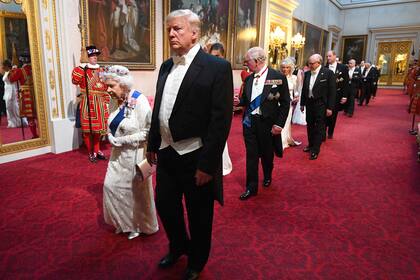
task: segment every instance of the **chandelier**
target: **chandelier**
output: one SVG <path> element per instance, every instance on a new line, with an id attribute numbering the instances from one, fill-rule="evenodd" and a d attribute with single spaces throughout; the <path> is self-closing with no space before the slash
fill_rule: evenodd
<path id="1" fill-rule="evenodd" d="M 299 49 L 303 47 L 305 43 L 305 37 L 303 37 L 298 31 L 298 33 L 294 35 L 291 39 L 291 47 L 295 49 Z"/>
<path id="2" fill-rule="evenodd" d="M 278 26 L 274 29 L 275 30 L 270 32 L 270 45 L 272 45 L 275 47 L 280 47 L 284 41 L 286 36 L 285 32 Z"/>

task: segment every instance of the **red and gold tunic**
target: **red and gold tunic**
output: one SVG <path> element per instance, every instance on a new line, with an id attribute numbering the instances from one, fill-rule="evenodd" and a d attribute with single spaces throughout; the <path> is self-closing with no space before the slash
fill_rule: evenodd
<path id="1" fill-rule="evenodd" d="M 420 67 L 417 67 L 415 85 L 413 88 L 410 103 L 410 113 L 415 114 L 420 114 Z"/>
<path id="2" fill-rule="evenodd" d="M 79 86 L 81 90 L 80 115 L 82 132 L 86 133 L 90 133 L 90 121 L 91 123 L 93 133 L 98 133 L 105 135 L 107 131 L 107 121 L 109 114 L 109 109 L 110 95 L 106 92 L 107 86 L 99 79 L 99 73 L 104 70 L 101 68 L 86 68 L 87 84 L 85 77 L 85 69 L 83 65 L 73 68 L 72 77 L 72 83 Z M 89 104 L 89 108 L 88 110 L 86 99 L 86 86 L 88 84 Z M 90 117 L 88 116 L 90 111 Z"/>
<path id="3" fill-rule="evenodd" d="M 19 82 L 19 109 L 21 117 L 34 118 L 36 117 L 36 111 L 34 91 L 31 65 L 26 64 L 21 67 L 23 68 L 11 69 L 9 76 L 9 80 L 12 82 Z"/>

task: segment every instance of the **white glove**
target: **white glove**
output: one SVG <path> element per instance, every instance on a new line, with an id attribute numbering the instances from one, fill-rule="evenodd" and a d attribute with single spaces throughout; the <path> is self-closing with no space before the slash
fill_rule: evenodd
<path id="1" fill-rule="evenodd" d="M 108 139 L 110 143 L 113 147 L 121 147 L 122 145 L 110 132 L 108 135 Z"/>

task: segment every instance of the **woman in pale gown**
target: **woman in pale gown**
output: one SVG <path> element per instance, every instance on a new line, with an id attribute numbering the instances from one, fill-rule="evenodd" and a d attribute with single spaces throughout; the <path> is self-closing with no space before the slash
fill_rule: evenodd
<path id="1" fill-rule="evenodd" d="M 297 73 L 297 86 L 299 95 L 298 98 L 296 106 L 292 116 L 292 123 L 295 124 L 302 125 L 306 125 L 306 111 L 305 109 L 303 113 L 300 109 L 300 101 L 301 97 L 300 93 L 302 92 L 303 83 L 304 75 L 305 67 L 304 70 L 299 69 Z M 310 68 L 306 68 L 306 72 L 308 69 Z"/>
<path id="2" fill-rule="evenodd" d="M 294 63 L 291 58 L 287 58 L 282 61 L 281 65 L 281 69 L 282 73 L 286 76 L 288 83 L 289 90 L 291 102 L 297 102 L 299 95 L 297 80 L 297 76 L 293 75 L 292 74 L 294 70 Z M 288 115 L 287 119 L 281 133 L 283 148 L 284 149 L 291 146 L 296 146 L 301 144 L 301 142 L 295 141 L 292 136 L 292 124 L 291 124 L 293 108 L 292 104 L 291 104 Z"/>
<path id="3" fill-rule="evenodd" d="M 233 168 L 232 163 L 232 162 L 229 155 L 227 142 L 226 142 L 222 157 L 223 176 L 230 174 Z M 224 49 L 223 44 L 219 43 L 215 43 L 211 45 L 209 52 L 210 54 L 220 58 L 224 58 Z"/>
<path id="4" fill-rule="evenodd" d="M 104 183 L 103 204 L 105 222 L 115 227 L 117 232 L 129 233 L 128 238 L 132 239 L 142 234 L 152 234 L 158 231 L 158 224 L 155 207 L 151 176 L 143 180 L 137 172 L 137 167 L 145 158 L 145 144 L 150 126 L 151 116 L 151 109 L 147 99 L 144 95 L 132 89 L 133 79 L 127 67 L 116 65 L 110 67 L 104 72 L 102 77 L 108 88 L 108 93 L 118 102 L 118 106 L 110 115 L 108 121 L 108 139 L 112 146 L 111 154 Z"/>
<path id="5" fill-rule="evenodd" d="M 21 126 L 21 120 L 19 114 L 19 107 L 18 98 L 17 87 L 15 83 L 10 82 L 8 77 L 12 66 L 9 60 L 5 60 L 3 63 L 3 69 L 5 72 L 3 77 L 4 87 L 4 96 L 3 98 L 5 102 L 6 106 L 7 117 L 8 123 L 8 128 L 15 128 Z"/>

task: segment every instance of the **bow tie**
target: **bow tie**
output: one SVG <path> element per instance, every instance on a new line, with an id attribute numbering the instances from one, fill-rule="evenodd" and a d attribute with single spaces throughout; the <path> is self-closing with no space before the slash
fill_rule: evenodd
<path id="1" fill-rule="evenodd" d="M 174 64 L 179 65 L 185 65 L 186 63 L 186 61 L 185 56 L 174 56 L 172 57 Z"/>
<path id="2" fill-rule="evenodd" d="M 334 65 L 329 65 L 329 69 L 334 69 Z"/>

